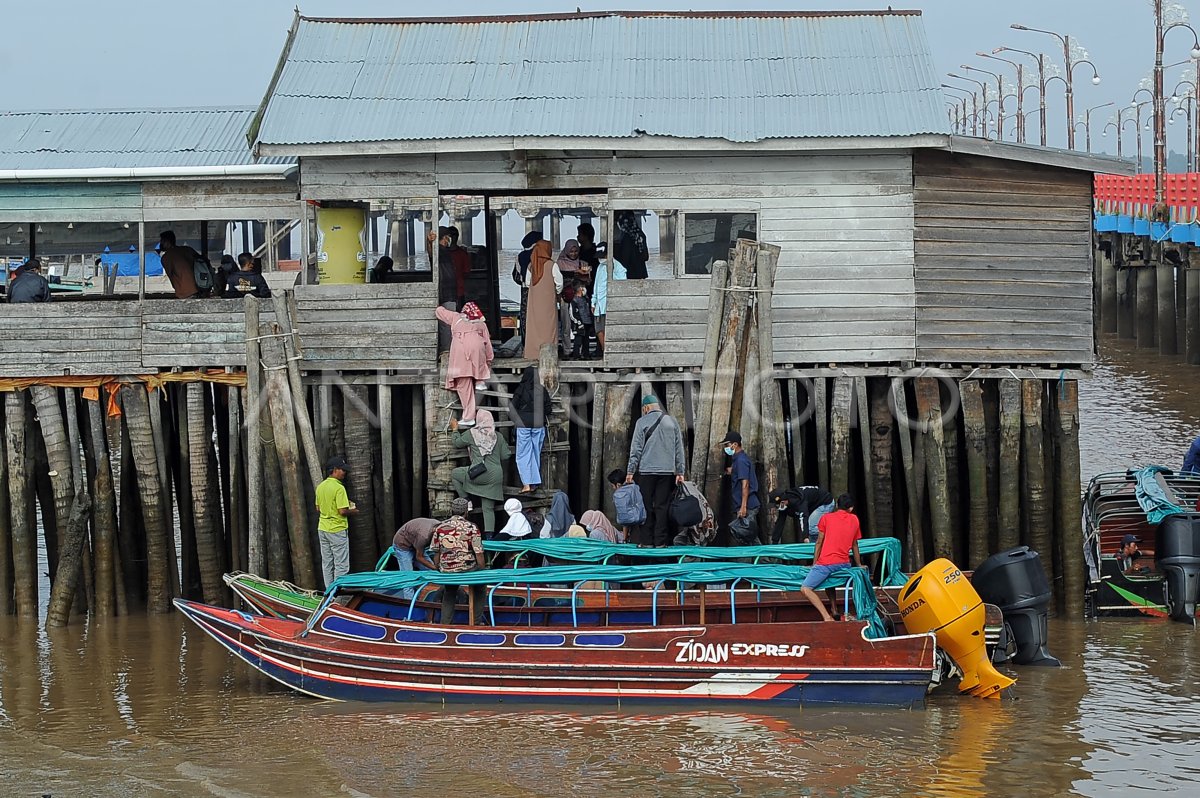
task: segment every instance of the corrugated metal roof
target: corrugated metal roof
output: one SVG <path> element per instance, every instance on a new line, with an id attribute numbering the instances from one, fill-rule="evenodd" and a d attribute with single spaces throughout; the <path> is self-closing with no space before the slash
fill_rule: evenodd
<path id="1" fill-rule="evenodd" d="M 749 142 L 770 138 L 949 134 L 942 94 L 918 12 L 859 14 L 647 14 L 614 12 L 599 14 L 430 20 L 331 20 L 300 18 L 265 106 L 257 141 L 263 144 L 309 144 L 521 136 L 630 137 L 642 134 Z"/>
<path id="2" fill-rule="evenodd" d="M 245 135 L 257 109 L 245 107 L 226 108 L 96 110 L 0 112 L 0 169 L 9 170 L 165 167 L 176 168 L 247 165 L 257 163 L 286 163 L 290 159 L 280 158 L 254 160 Z"/>

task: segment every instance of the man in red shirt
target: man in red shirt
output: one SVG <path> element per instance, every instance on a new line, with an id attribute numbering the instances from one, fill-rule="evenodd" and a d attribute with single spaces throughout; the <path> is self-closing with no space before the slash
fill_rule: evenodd
<path id="1" fill-rule="evenodd" d="M 837 498 L 837 510 L 823 516 L 818 523 L 818 536 L 815 546 L 814 563 L 800 590 L 826 621 L 832 621 L 837 613 L 835 588 L 827 588 L 826 592 L 831 608 L 827 611 L 816 589 L 830 577 L 839 572 L 851 567 L 851 553 L 855 567 L 863 567 L 857 543 L 862 536 L 858 518 L 853 514 L 854 500 L 849 494 L 843 494 Z"/>

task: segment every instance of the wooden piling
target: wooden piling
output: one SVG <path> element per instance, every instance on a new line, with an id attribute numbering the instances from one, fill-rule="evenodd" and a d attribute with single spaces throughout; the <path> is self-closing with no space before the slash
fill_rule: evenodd
<path id="1" fill-rule="evenodd" d="M 411 517 L 429 515 L 430 499 L 430 492 L 428 488 L 428 475 L 426 452 L 427 440 L 425 422 L 425 392 L 418 386 L 411 391 L 413 430 L 411 440 L 413 451 L 412 465 L 414 478 L 413 487 L 413 507 Z"/>
<path id="2" fill-rule="evenodd" d="M 827 380 L 823 377 L 817 376 L 812 381 L 816 443 L 817 475 L 820 486 L 831 486 L 829 419 L 830 415 Z"/>
<path id="3" fill-rule="evenodd" d="M 211 492 L 209 450 L 211 442 L 207 434 L 205 393 L 207 384 L 193 382 L 186 385 L 187 442 L 190 456 L 189 477 L 192 484 L 191 499 L 191 514 L 193 519 L 198 570 L 204 602 L 211 604 L 220 604 L 224 597 L 222 574 L 224 570 L 218 531 L 218 515 L 221 505 L 219 497 Z"/>
<path id="4" fill-rule="evenodd" d="M 89 423 L 89 443 L 92 458 L 95 463 L 93 549 L 96 616 L 99 620 L 107 618 L 115 614 L 116 572 L 114 559 L 117 517 L 115 486 L 110 453 L 106 442 L 104 412 L 101 407 L 102 398 L 95 401 L 86 401 Z"/>
<path id="5" fill-rule="evenodd" d="M 300 453 L 293 421 L 295 413 L 282 359 L 282 348 L 277 339 L 264 339 L 265 385 L 284 493 L 283 498 L 288 530 L 289 547 L 292 563 L 293 577 L 300 586 L 312 588 L 318 586 L 310 541 L 308 517 L 300 467 Z"/>
<path id="6" fill-rule="evenodd" d="M 998 537 L 998 547 L 1002 551 L 1019 545 L 1021 525 L 1020 505 L 1021 473 L 1020 469 L 1021 455 L 1022 384 L 1018 379 L 1001 379 L 999 388 L 1000 400 Z"/>
<path id="7" fill-rule="evenodd" d="M 61 543 L 58 567 L 53 579 L 47 613 L 47 626 L 57 627 L 66 626 L 70 619 L 71 609 L 84 568 L 84 553 L 91 502 L 83 474 L 81 439 L 78 420 L 78 410 L 74 389 L 68 387 L 64 391 L 67 434 L 65 444 L 66 464 L 69 470 L 71 504 Z M 56 391 L 51 388 L 54 405 L 58 409 Z M 48 453 L 56 448 L 47 440 Z"/>
<path id="8" fill-rule="evenodd" d="M 607 474 L 615 470 L 625 473 L 628 464 L 629 446 L 633 424 L 631 417 L 631 408 L 637 389 L 637 384 L 614 383 L 608 387 L 606 400 L 604 437 L 603 470 L 604 474 L 601 478 L 607 481 Z M 611 490 L 605 489 L 604 494 L 604 502 L 605 514 L 612 518 L 615 513 Z M 702 491 L 706 490 L 705 484 L 697 483 Z M 698 442 L 695 450 L 700 457 Z M 693 480 L 697 476 L 693 473 Z"/>
<path id="9" fill-rule="evenodd" d="M 150 423 L 149 401 L 145 387 L 141 383 L 122 386 L 122 403 L 136 472 L 142 518 L 145 532 L 147 579 L 147 610 L 154 615 L 168 612 L 173 591 L 170 582 L 170 572 L 168 562 L 168 537 L 166 505 L 167 499 L 160 481 L 157 454 Z"/>
<path id="10" fill-rule="evenodd" d="M 1188 364 L 1195 365 L 1200 365 L 1200 263 L 1193 263 L 1180 273 L 1186 281 L 1186 312 L 1185 359 Z"/>
<path id="11" fill-rule="evenodd" d="M 248 534 L 246 526 L 245 471 L 242 456 L 243 447 L 242 434 L 241 389 L 230 385 L 227 389 L 227 432 L 229 488 L 228 507 L 229 507 L 230 565 L 233 570 L 245 570 L 248 561 L 246 547 Z"/>
<path id="12" fill-rule="evenodd" d="M 1109 237 L 1108 241 L 1109 247 L 1102 247 L 1097 250 L 1097 257 L 1098 263 L 1093 266 L 1099 271 L 1100 287 L 1099 317 L 1101 332 L 1106 333 L 1117 333 L 1118 306 L 1117 283 L 1117 271 L 1115 267 L 1113 248 L 1118 245 Z"/>
<path id="13" fill-rule="evenodd" d="M 262 410 L 264 406 L 262 394 L 259 305 L 255 297 L 247 295 L 244 300 L 244 310 L 246 330 L 246 365 L 247 383 L 244 395 L 244 415 L 246 424 L 247 486 L 247 528 L 248 532 L 247 551 L 247 570 L 254 575 L 264 575 L 267 571 L 265 544 L 263 477 L 264 472 L 262 434 Z"/>
<path id="14" fill-rule="evenodd" d="M 867 415 L 864 420 L 870 431 L 869 451 L 870 467 L 866 472 L 866 478 L 873 486 L 873 514 L 871 523 L 874 534 L 878 536 L 893 536 L 895 506 L 893 460 L 893 441 L 896 431 L 895 421 L 889 408 L 889 382 L 883 378 L 867 379 L 868 406 Z M 908 434 L 903 428 L 900 434 Z"/>
<path id="15" fill-rule="evenodd" d="M 1157 275 L 1154 265 L 1145 265 L 1136 269 L 1136 339 L 1138 348 L 1153 348 L 1157 345 L 1156 330 L 1157 302 Z"/>
<path id="16" fill-rule="evenodd" d="M 1025 490 L 1023 497 L 1029 546 L 1040 554 L 1046 574 L 1054 574 L 1055 553 L 1053 549 L 1053 521 L 1046 484 L 1043 417 L 1043 383 L 1036 379 L 1023 379 L 1022 384 L 1022 434 Z"/>
<path id="17" fill-rule="evenodd" d="M 1068 617 L 1082 617 L 1085 585 L 1084 564 L 1079 554 L 1083 547 L 1081 516 L 1081 478 L 1079 436 L 1080 423 L 1078 381 L 1066 380 L 1054 391 L 1056 425 L 1054 430 L 1057 453 L 1057 538 L 1060 545 L 1056 554 L 1061 563 L 1063 576 L 1062 597 L 1063 608 Z"/>
<path id="18" fill-rule="evenodd" d="M 954 559 L 954 550 L 952 532 L 950 498 L 948 490 L 946 456 L 939 381 L 933 378 L 917 378 L 914 383 L 918 417 L 923 431 L 921 436 L 924 448 L 933 549 L 933 556 Z"/>
<path id="19" fill-rule="evenodd" d="M 170 414 L 174 420 L 174 457 L 169 465 L 170 481 L 174 487 L 176 504 L 178 508 L 178 549 L 180 554 L 178 562 L 179 575 L 177 580 L 172 573 L 172 584 L 180 584 L 180 595 L 192 599 L 203 596 L 197 550 L 196 521 L 193 512 L 193 494 L 194 490 L 190 428 L 191 420 L 188 413 L 187 385 L 175 385 L 162 388 L 162 393 L 169 401 Z M 150 396 L 152 425 L 160 405 L 157 392 Z M 170 489 L 166 488 L 165 495 L 170 496 Z M 202 424 L 202 415 L 196 421 Z M 168 484 L 164 475 L 164 487 Z M 155 436 L 160 443 L 163 438 Z"/>
<path id="20" fill-rule="evenodd" d="M 763 467 L 764 477 L 760 492 L 784 488 L 786 460 L 783 405 L 779 384 L 774 375 L 773 294 L 780 250 L 776 245 L 760 244 L 756 266 L 758 291 L 755 308 L 757 317 L 759 359 L 758 374 L 762 376 L 759 392 L 761 405 L 760 414 L 761 419 L 759 461 Z M 775 504 L 768 501 L 765 505 L 766 516 L 763 520 L 764 538 L 769 539 L 769 529 L 773 528 L 777 515 Z"/>
<path id="21" fill-rule="evenodd" d="M 985 418 L 982 383 L 978 380 L 966 380 L 960 385 L 968 481 L 969 525 L 967 536 L 967 558 L 962 567 L 975 568 L 989 555 L 989 517 L 991 510 L 987 463 L 987 430 Z"/>
<path id="22" fill-rule="evenodd" d="M 1160 354 L 1167 355 L 1174 355 L 1178 353 L 1175 275 L 1175 266 L 1163 257 L 1156 266 L 1157 308 L 1157 332 L 1156 337 Z"/>
<path id="23" fill-rule="evenodd" d="M 7 616 L 13 614 L 15 609 L 13 589 L 12 533 L 9 498 L 7 443 L 3 420 L 4 405 L 0 402 L 0 615 Z"/>
<path id="24" fill-rule="evenodd" d="M 21 617 L 36 618 L 38 613 L 38 584 L 36 568 L 36 529 L 32 520 L 31 505 L 32 485 L 29 477 L 26 398 L 26 391 L 12 391 L 5 394 L 5 428 L 10 522 L 12 539 L 14 595 L 16 613 Z"/>
<path id="25" fill-rule="evenodd" d="M 343 428 L 347 459 L 351 466 L 345 483 L 351 500 L 359 506 L 359 512 L 349 517 L 351 571 L 371 570 L 379 555 L 379 532 L 373 508 L 375 503 L 374 488 L 374 465 L 372 456 L 373 440 L 378 432 L 374 429 L 367 385 L 353 384 L 342 387 L 343 409 Z"/>
<path id="26" fill-rule="evenodd" d="M 305 393 L 301 380 L 299 365 L 301 347 L 298 340 L 295 316 L 296 303 L 293 290 L 284 292 L 276 292 L 271 296 L 274 314 L 282 339 L 288 385 L 293 404 L 298 440 L 304 455 L 305 472 L 313 489 L 322 481 L 322 462 L 318 453 L 312 424 L 305 401 Z"/>
<path id="27" fill-rule="evenodd" d="M 378 405 L 380 456 L 380 492 L 379 503 L 381 507 L 377 533 L 381 552 L 388 548 L 397 529 L 396 512 L 393 401 L 392 387 L 381 380 L 377 388 L 378 394 L 377 401 Z"/>
<path id="28" fill-rule="evenodd" d="M 270 421 L 270 409 L 264 406 L 262 451 L 264 500 L 264 527 L 262 531 L 264 547 L 264 574 L 274 580 L 294 580 L 290 552 L 290 542 L 284 502 L 284 489 L 273 427 Z"/>
<path id="29" fill-rule="evenodd" d="M 714 262 L 711 277 L 703 364 L 700 374 L 700 387 L 692 456 L 689 473 L 703 491 L 709 453 L 706 448 L 712 435 L 712 405 L 716 393 L 717 367 L 720 340 L 724 322 L 723 309 L 728 295 L 724 289 L 729 277 L 728 263 L 722 259 Z"/>
<path id="30" fill-rule="evenodd" d="M 869 419 L 869 402 L 866 376 L 853 377 L 854 392 L 854 404 L 852 418 L 858 431 L 861 468 L 856 469 L 863 475 L 859 501 L 859 513 L 864 519 L 864 535 L 873 536 L 880 534 L 876 531 L 877 521 L 877 513 L 875 497 L 875 481 L 873 477 L 871 465 L 871 452 L 872 440 Z"/>
<path id="31" fill-rule="evenodd" d="M 803 380 L 793 380 L 788 382 L 788 433 L 791 450 L 791 486 L 799 486 L 805 484 L 805 458 L 806 454 L 805 439 L 807 422 L 811 415 L 811 381 Z M 795 533 L 791 524 L 785 527 L 784 535 L 792 538 L 789 542 L 794 542 Z M 800 397 L 802 391 L 804 396 L 803 403 Z"/>
<path id="32" fill-rule="evenodd" d="M 904 537 L 903 557 L 905 569 L 912 573 L 923 566 L 925 561 L 921 538 L 922 527 L 921 516 L 921 504 L 917 488 L 917 478 L 910 421 L 913 417 L 909 412 L 903 379 L 893 377 L 890 382 L 890 407 L 892 415 L 898 424 L 897 428 L 908 510 L 907 526 Z"/>
<path id="33" fill-rule="evenodd" d="M 588 508 L 600 508 L 607 492 L 605 488 L 607 479 L 604 469 L 604 433 L 606 425 L 606 407 L 609 388 L 608 383 L 596 382 L 594 386 L 590 435 L 590 445 L 586 499 Z M 620 392 L 620 386 L 614 386 L 614 392 Z"/>
<path id="34" fill-rule="evenodd" d="M 829 467 L 830 473 L 829 490 L 836 497 L 849 491 L 850 431 L 850 419 L 853 396 L 853 381 L 846 377 L 835 377 L 834 383 L 829 425 Z"/>

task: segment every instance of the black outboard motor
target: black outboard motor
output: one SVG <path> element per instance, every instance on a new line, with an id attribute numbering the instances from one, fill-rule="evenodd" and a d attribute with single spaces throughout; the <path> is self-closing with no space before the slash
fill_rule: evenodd
<path id="1" fill-rule="evenodd" d="M 1156 533 L 1155 555 L 1156 565 L 1163 572 L 1164 600 L 1169 617 L 1174 620 L 1195 623 L 1196 608 L 1200 594 L 1200 516 L 1193 514 L 1168 516 L 1158 526 Z"/>
<path id="2" fill-rule="evenodd" d="M 1015 664 L 1053 666 L 1062 664 L 1045 649 L 1048 641 L 1047 612 L 1052 592 L 1041 563 L 1039 554 L 1025 545 L 991 556 L 974 571 L 971 582 L 984 602 L 998 605 L 1016 643 Z"/>

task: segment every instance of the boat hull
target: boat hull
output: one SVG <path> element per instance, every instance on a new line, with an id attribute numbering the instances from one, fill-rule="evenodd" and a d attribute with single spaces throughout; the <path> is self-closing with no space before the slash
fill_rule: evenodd
<path id="1" fill-rule="evenodd" d="M 175 603 L 186 616 L 244 662 L 290 688 L 320 698 L 357 701 L 562 702 L 570 703 L 683 702 L 798 705 L 851 704 L 920 707 L 933 680 L 935 640 L 931 634 L 865 640 L 862 623 L 750 623 L 697 626 L 557 628 L 442 626 L 371 619 L 335 605 L 325 608 L 306 637 L 302 622 L 251 615 L 179 599 Z"/>

